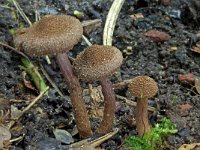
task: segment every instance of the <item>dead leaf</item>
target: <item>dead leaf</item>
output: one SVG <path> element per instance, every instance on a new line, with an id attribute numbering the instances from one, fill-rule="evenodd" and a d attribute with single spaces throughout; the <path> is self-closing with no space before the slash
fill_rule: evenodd
<path id="1" fill-rule="evenodd" d="M 18 109 L 18 108 L 13 105 L 11 105 L 11 119 L 13 119 L 13 120 L 17 118 L 18 118 L 18 115 L 19 117 L 22 113 L 22 111 Z"/>
<path id="2" fill-rule="evenodd" d="M 192 50 L 191 48 L 192 51 L 200 54 L 200 44 L 196 44 L 196 45 Z"/>
<path id="3" fill-rule="evenodd" d="M 7 146 L 7 141 L 8 143 L 11 138 L 11 134 L 9 130 L 7 128 L 0 126 L 0 149 L 3 149 L 5 146 L 5 142 Z"/>
<path id="4" fill-rule="evenodd" d="M 135 20 L 139 19 L 144 18 L 144 15 L 142 13 L 138 13 L 136 14 L 130 15 L 131 18 Z"/>
<path id="5" fill-rule="evenodd" d="M 200 78 L 198 77 L 196 77 L 195 80 L 195 86 L 196 90 L 200 95 Z"/>
<path id="6" fill-rule="evenodd" d="M 11 105 L 10 107 L 10 101 L 8 99 L 7 100 L 3 94 L 0 94 L 0 124 L 6 124 L 4 123 L 10 119 L 10 109 Z"/>
<path id="7" fill-rule="evenodd" d="M 89 89 L 85 89 L 83 92 L 84 97 L 85 96 L 89 95 L 91 100 L 89 112 L 90 117 L 94 118 L 98 118 L 102 119 L 103 115 L 103 109 L 105 109 L 101 106 L 103 106 L 103 95 L 101 89 L 101 87 L 93 87 Z"/>
<path id="8" fill-rule="evenodd" d="M 192 108 L 193 106 L 187 103 L 188 104 L 184 104 L 180 105 L 180 111 L 183 112 L 184 112 Z"/>
<path id="9" fill-rule="evenodd" d="M 156 30 L 151 30 L 147 31 L 145 34 L 144 32 L 144 36 L 145 36 L 151 39 L 152 41 L 157 42 L 161 42 L 168 41 L 171 37 L 168 33 Z"/>
<path id="10" fill-rule="evenodd" d="M 200 147 L 200 143 L 193 143 L 191 144 L 184 144 L 177 150 L 195 150 L 195 148 Z"/>
<path id="11" fill-rule="evenodd" d="M 192 84 L 195 80 L 195 76 L 191 73 L 187 73 L 189 74 L 179 74 L 178 77 L 179 81 L 183 81 L 192 82 Z"/>
<path id="12" fill-rule="evenodd" d="M 23 74 L 23 82 L 25 86 L 25 87 L 38 93 L 38 90 L 34 87 L 30 81 L 27 81 L 25 77 L 26 77 L 26 72 L 23 72 L 22 76 Z"/>

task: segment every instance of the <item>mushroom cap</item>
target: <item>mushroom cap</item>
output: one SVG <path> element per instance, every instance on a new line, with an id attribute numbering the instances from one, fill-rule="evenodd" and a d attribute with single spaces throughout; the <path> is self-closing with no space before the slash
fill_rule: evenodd
<path id="1" fill-rule="evenodd" d="M 123 59 L 122 52 L 115 47 L 111 46 L 95 45 L 93 45 L 87 48 L 82 52 L 78 55 L 73 64 L 76 75 L 81 79 L 86 81 L 90 81 L 99 80 L 105 77 L 109 77 L 110 76 L 121 66 Z"/>
<path id="2" fill-rule="evenodd" d="M 80 21 L 74 17 L 65 15 L 46 15 L 40 20 L 34 23 L 31 27 L 22 29 L 17 31 L 16 34 L 14 41 L 16 48 L 20 50 L 23 49 L 26 54 L 38 56 L 45 55 L 50 55 L 58 53 L 62 53 L 68 51 L 73 48 L 74 45 L 78 43 L 83 33 L 83 28 Z"/>
<path id="3" fill-rule="evenodd" d="M 140 76 L 133 78 L 130 84 L 129 85 L 129 90 L 132 95 L 139 98 L 149 98 L 155 96 L 158 90 L 158 88 L 157 83 L 153 80 L 155 79 L 153 79 L 148 76 Z"/>

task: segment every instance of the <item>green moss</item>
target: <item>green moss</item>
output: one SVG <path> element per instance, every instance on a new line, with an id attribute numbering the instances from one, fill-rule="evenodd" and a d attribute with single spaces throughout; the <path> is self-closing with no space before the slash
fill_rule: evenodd
<path id="1" fill-rule="evenodd" d="M 165 137 L 166 138 L 168 136 L 177 132 L 177 130 L 175 126 L 170 120 L 171 119 L 163 118 L 159 121 L 160 122 L 156 124 L 154 128 L 152 128 L 150 132 L 146 133 L 142 138 L 140 137 L 132 136 L 128 137 L 126 141 L 125 142 L 125 146 L 127 147 L 131 147 L 135 149 L 133 150 L 151 150 L 160 149 L 162 147 L 162 143 Z"/>

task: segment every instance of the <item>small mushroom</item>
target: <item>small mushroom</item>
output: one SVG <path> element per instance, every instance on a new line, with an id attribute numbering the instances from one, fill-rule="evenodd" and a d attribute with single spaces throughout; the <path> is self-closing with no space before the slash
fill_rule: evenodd
<path id="1" fill-rule="evenodd" d="M 25 53 L 33 56 L 37 56 L 50 55 L 56 54 L 57 61 L 62 73 L 68 84 L 72 104 L 74 112 L 76 124 L 79 132 L 82 137 L 89 137 L 92 133 L 88 116 L 87 117 L 87 112 L 82 96 L 82 90 L 78 78 L 74 75 L 71 64 L 67 56 L 64 52 L 67 52 L 72 49 L 74 45 L 78 43 L 83 33 L 83 28 L 79 20 L 71 16 L 63 15 L 46 15 L 41 20 L 33 24 L 30 28 L 19 30 L 16 34 L 14 41 L 15 45 L 16 45 L 17 49 L 23 49 Z"/>
<path id="2" fill-rule="evenodd" d="M 98 129 L 97 130 L 98 133 L 102 133 L 103 134 L 109 132 L 111 129 L 114 121 L 115 111 L 115 96 L 114 91 L 112 87 L 112 83 L 109 81 L 108 77 L 110 76 L 121 66 L 123 59 L 122 53 L 117 48 L 110 46 L 96 45 L 92 45 L 84 50 L 83 52 L 78 55 L 73 64 L 76 75 L 81 79 L 85 81 L 91 81 L 100 80 L 100 83 L 102 87 L 102 92 L 104 96 L 104 113 L 103 118 Z"/>
<path id="3" fill-rule="evenodd" d="M 131 83 L 129 85 L 129 90 L 132 95 L 136 97 L 137 101 L 135 116 L 136 122 L 136 127 L 139 135 L 141 136 L 145 133 L 147 133 L 150 129 L 150 127 L 148 119 L 148 109 L 147 111 L 148 105 L 148 98 L 155 96 L 158 90 L 158 87 L 156 82 L 151 78 L 147 76 L 140 76 L 133 78 Z"/>

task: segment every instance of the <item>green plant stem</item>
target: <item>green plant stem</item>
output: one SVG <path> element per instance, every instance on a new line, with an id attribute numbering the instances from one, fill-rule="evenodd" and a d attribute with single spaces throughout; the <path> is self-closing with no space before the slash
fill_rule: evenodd
<path id="1" fill-rule="evenodd" d="M 32 62 L 27 59 L 23 58 L 21 58 L 21 61 L 23 66 L 20 67 L 25 71 L 26 71 L 27 74 L 30 75 L 30 76 L 33 81 L 33 82 L 38 90 L 41 92 L 45 90 L 47 87 L 45 82 L 43 78 L 40 74 L 37 67 L 34 66 Z M 45 95 L 49 94 L 46 91 Z"/>

